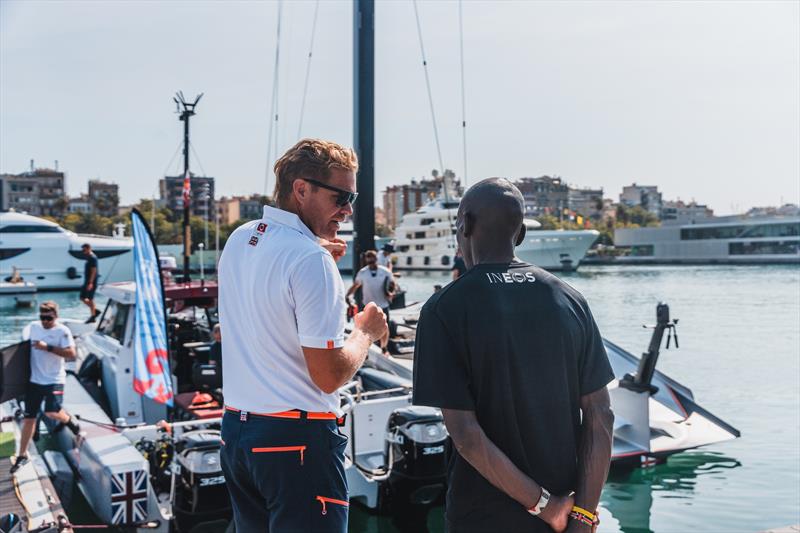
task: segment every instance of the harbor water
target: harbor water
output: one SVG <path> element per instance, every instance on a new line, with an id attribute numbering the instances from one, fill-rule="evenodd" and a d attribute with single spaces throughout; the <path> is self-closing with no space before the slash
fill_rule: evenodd
<path id="1" fill-rule="evenodd" d="M 662 351 L 657 368 L 692 390 L 698 403 L 742 432 L 740 439 L 674 455 L 664 464 L 622 473 L 613 470 L 602 496 L 600 532 L 646 533 L 651 532 L 753 532 L 800 522 L 800 268 L 793 266 L 699 266 L 695 267 L 645 266 L 636 267 L 598 266 L 560 275 L 585 295 L 604 336 L 637 355 L 646 349 L 651 331 L 641 325 L 655 323 L 655 305 L 662 300 L 669 304 L 673 318 L 678 318 L 679 350 Z M 20 328 L 37 316 L 37 309 L 18 309 L 6 298 L 0 300 L 0 340 L 3 345 L 18 341 Z M 407 302 L 426 299 L 435 284 L 447 284 L 450 273 L 404 273 L 401 282 L 408 292 Z M 356 505 L 351 508 L 350 532 L 397 532 L 393 518 L 380 517 Z M 88 309 L 77 301 L 77 293 L 40 293 L 38 300 L 54 299 L 62 306 L 62 317 L 88 317 Z M 427 523 L 430 531 L 444 531 L 441 507 L 430 512 Z"/>

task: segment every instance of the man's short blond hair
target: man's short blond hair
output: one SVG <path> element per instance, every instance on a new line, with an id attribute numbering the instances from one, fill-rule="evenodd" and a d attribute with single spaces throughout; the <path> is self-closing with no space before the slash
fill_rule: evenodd
<path id="1" fill-rule="evenodd" d="M 274 165 L 274 171 L 276 178 L 276 183 L 274 191 L 274 198 L 278 207 L 285 207 L 291 195 L 293 183 L 297 178 L 309 178 L 324 182 L 329 180 L 332 169 L 340 169 L 354 172 L 358 172 L 358 157 L 353 149 L 344 147 L 336 143 L 317 139 L 302 139 L 285 153 Z"/>
<path id="2" fill-rule="evenodd" d="M 51 312 L 58 316 L 58 312 L 59 306 L 55 301 L 46 301 L 40 304 L 39 309 L 40 313 L 45 312 Z"/>

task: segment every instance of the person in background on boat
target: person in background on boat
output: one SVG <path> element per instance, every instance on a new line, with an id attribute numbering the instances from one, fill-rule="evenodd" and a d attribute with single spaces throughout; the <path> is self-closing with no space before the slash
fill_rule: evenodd
<path id="1" fill-rule="evenodd" d="M 452 278 L 454 281 L 466 273 L 467 269 L 461 250 L 459 249 L 456 253 L 451 271 L 452 271 Z"/>
<path id="2" fill-rule="evenodd" d="M 209 353 L 209 363 L 219 366 L 221 363 L 222 350 L 221 345 L 221 326 L 219 323 L 214 325 L 212 332 L 213 341 L 210 346 Z"/>
<path id="3" fill-rule="evenodd" d="M 346 298 L 351 305 L 356 290 L 362 288 L 362 300 L 364 305 L 373 302 L 383 311 L 388 321 L 391 301 L 394 295 L 395 288 L 395 281 L 391 270 L 378 264 L 378 253 L 374 250 L 367 250 L 364 255 L 366 266 L 360 269 L 356 275 L 353 283 L 347 292 Z"/>
<path id="4" fill-rule="evenodd" d="M 221 332 L 221 326 L 219 323 L 214 325 L 212 332 L 213 341 L 209 350 L 209 363 L 214 365 L 221 369 L 222 359 L 222 350 L 221 343 L 222 339 Z"/>
<path id="5" fill-rule="evenodd" d="M 92 251 L 90 244 L 86 243 L 82 245 L 81 249 L 85 259 L 85 263 L 83 284 L 80 290 L 80 300 L 90 308 L 90 318 L 85 322 L 90 323 L 94 323 L 99 312 L 96 308 L 94 301 L 97 281 L 99 276 L 98 263 L 98 258 Z"/>
<path id="6" fill-rule="evenodd" d="M 370 344 L 387 336 L 386 316 L 374 303 L 355 316 L 353 332 L 345 339 L 345 288 L 332 255 L 317 239 L 334 242 L 340 225 L 352 212 L 352 204 L 357 196 L 355 174 L 359 165 L 354 151 L 331 142 L 303 138 L 275 163 L 277 209 L 265 205 L 263 218 L 240 226 L 229 237 L 219 263 L 219 307 L 224 343 L 222 351 L 225 368 L 223 386 L 226 408 L 222 426 L 222 466 L 231 500 L 236 531 L 317 531 L 343 533 L 347 531 L 348 497 L 344 465 L 345 438 L 338 429 L 344 423 L 337 389 L 348 382 L 365 360 Z"/>
<path id="7" fill-rule="evenodd" d="M 393 271 L 392 255 L 395 251 L 394 246 L 390 243 L 385 243 L 382 247 L 380 252 L 377 256 L 377 263 L 379 266 L 387 268 L 389 271 Z"/>
<path id="8" fill-rule="evenodd" d="M 42 402 L 44 402 L 45 416 L 58 422 L 57 431 L 67 427 L 75 434 L 79 434 L 79 426 L 75 421 L 62 407 L 62 402 L 66 377 L 65 360 L 72 360 L 76 354 L 74 341 L 70 331 L 67 327 L 57 322 L 58 306 L 54 301 L 45 301 L 39 307 L 39 321 L 32 322 L 24 330 L 23 337 L 31 342 L 31 351 L 30 358 L 31 374 L 25 396 L 25 410 L 19 449 L 11 470 L 12 474 L 28 461 L 27 451 L 32 437 L 34 433 L 38 415 Z"/>
<path id="9" fill-rule="evenodd" d="M 585 299 L 571 287 L 540 268 L 518 261 L 513 249 L 524 240 L 523 198 L 518 189 L 505 179 L 486 179 L 471 187 L 464 196 L 457 213 L 457 240 L 469 271 L 431 297 L 421 311 L 415 344 L 413 404 L 440 407 L 456 451 L 450 471 L 445 513 L 448 531 L 591 532 L 600 495 L 609 468 L 612 446 L 613 415 L 606 385 L 614 378 L 601 337 Z"/>

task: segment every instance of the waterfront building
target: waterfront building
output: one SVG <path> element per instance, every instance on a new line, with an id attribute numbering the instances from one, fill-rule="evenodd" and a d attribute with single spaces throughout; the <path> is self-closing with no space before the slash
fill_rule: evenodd
<path id="1" fill-rule="evenodd" d="M 78 213 L 89 214 L 93 212 L 93 207 L 89 197 L 85 194 L 82 194 L 81 196 L 69 198 L 68 201 L 67 211 L 70 213 Z"/>
<path id="2" fill-rule="evenodd" d="M 662 195 L 658 190 L 657 186 L 644 186 L 633 183 L 632 185 L 624 186 L 620 198 L 620 203 L 630 207 L 634 207 L 639 206 L 650 212 L 657 217 L 660 217 L 662 206 Z"/>
<path id="3" fill-rule="evenodd" d="M 560 177 L 542 176 L 537 178 L 531 177 L 523 177 L 514 182 L 521 192 L 524 198 L 525 216 L 534 217 L 544 215 L 560 216 L 569 206 L 569 187 Z"/>
<path id="4" fill-rule="evenodd" d="M 675 201 L 667 201 L 663 203 L 661 211 L 661 220 L 663 224 L 689 224 L 699 222 L 706 222 L 714 216 L 713 210 L 706 205 L 697 203 L 693 201 L 687 204 L 680 200 Z"/>
<path id="5" fill-rule="evenodd" d="M 209 220 L 213 220 L 215 197 L 214 177 L 190 175 L 191 197 L 191 215 L 200 217 Z M 166 206 L 173 212 L 176 220 L 183 216 L 183 186 L 184 176 L 167 176 L 159 181 L 160 198 L 166 202 Z"/>
<path id="6" fill-rule="evenodd" d="M 763 216 L 789 216 L 800 217 L 800 206 L 793 204 L 785 204 L 779 207 L 753 207 L 747 211 L 746 216 L 750 217 Z"/>
<path id="7" fill-rule="evenodd" d="M 604 205 L 603 192 L 602 188 L 596 189 L 584 188 L 580 189 L 574 188 L 568 188 L 568 208 L 572 211 L 578 214 L 593 220 L 598 220 L 602 218 Z"/>
<path id="8" fill-rule="evenodd" d="M 229 225 L 240 219 L 240 197 L 228 197 L 224 196 L 216 202 L 217 215 L 220 225 Z"/>
<path id="9" fill-rule="evenodd" d="M 263 209 L 264 205 L 271 204 L 269 197 L 257 194 L 254 194 L 249 196 L 240 197 L 239 202 L 240 219 L 249 220 L 253 220 L 260 219 L 263 215 Z"/>
<path id="10" fill-rule="evenodd" d="M 657 227 L 615 230 L 614 242 L 617 249 L 628 250 L 629 256 L 617 259 L 621 263 L 660 264 L 709 264 L 800 263 L 800 217 L 752 217 L 731 216 L 711 218 L 702 223 L 665 225 Z"/>
<path id="11" fill-rule="evenodd" d="M 31 159 L 31 170 L 20 174 L 0 174 L 0 210 L 4 211 L 13 210 L 39 216 L 62 217 L 67 208 L 67 201 L 65 193 L 65 174 L 56 169 L 42 168 L 34 168 L 34 163 Z"/>
<path id="12" fill-rule="evenodd" d="M 411 180 L 410 184 L 388 186 L 383 195 L 383 210 L 385 215 L 387 227 L 394 229 L 405 214 L 414 212 L 439 194 L 442 188 L 442 178 L 437 175 L 431 179 Z M 454 179 L 455 177 L 449 170 L 448 177 L 452 182 L 455 194 L 460 195 L 462 191 L 459 181 Z"/>
<path id="13" fill-rule="evenodd" d="M 110 183 L 97 180 L 89 180 L 88 185 L 88 197 L 91 203 L 92 212 L 105 217 L 111 217 L 116 215 L 119 207 L 119 186 L 115 183 Z"/>
<path id="14" fill-rule="evenodd" d="M 255 220 L 263 217 L 263 205 L 271 205 L 271 201 L 269 197 L 257 194 L 247 196 L 241 196 L 223 197 L 216 202 L 217 215 L 219 219 L 220 224 L 225 225 L 232 224 L 239 220 Z"/>

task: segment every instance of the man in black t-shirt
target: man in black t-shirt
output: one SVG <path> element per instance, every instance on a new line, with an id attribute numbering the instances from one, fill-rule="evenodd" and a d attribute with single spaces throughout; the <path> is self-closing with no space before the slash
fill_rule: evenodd
<path id="1" fill-rule="evenodd" d="M 98 314 L 94 301 L 94 296 L 97 286 L 97 280 L 99 275 L 98 264 L 98 258 L 92 251 L 90 244 L 86 243 L 81 246 L 85 261 L 84 276 L 82 285 L 79 296 L 82 302 L 88 306 L 90 310 L 90 317 L 86 323 L 91 323 L 95 321 Z"/>
<path id="2" fill-rule="evenodd" d="M 518 189 L 505 179 L 488 179 L 474 185 L 460 203 L 457 221 L 457 239 L 468 269 L 467 273 L 434 295 L 422 309 L 417 332 L 414 369 L 414 404 L 441 407 L 456 451 L 451 459 L 445 519 L 449 531 L 549 532 L 566 530 L 576 533 L 593 529 L 573 513 L 574 505 L 594 515 L 610 463 L 613 417 L 606 385 L 614 378 L 600 335 L 586 301 L 577 291 L 543 270 L 515 259 L 514 248 L 524 240 L 523 199 Z"/>

